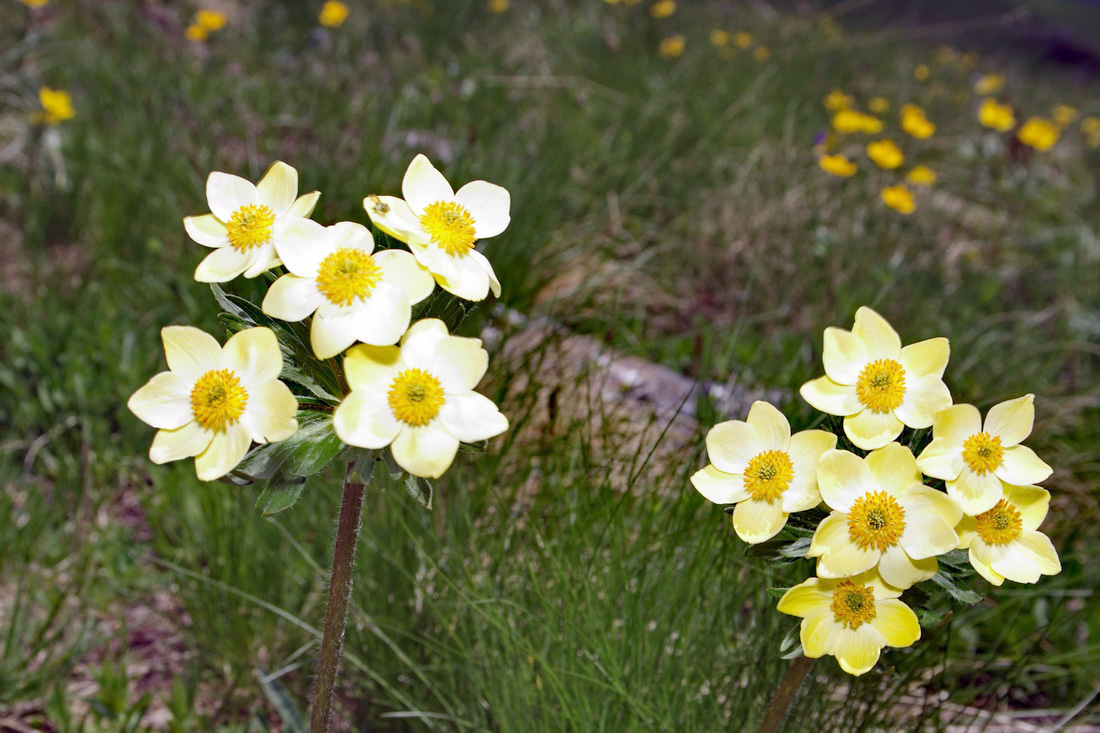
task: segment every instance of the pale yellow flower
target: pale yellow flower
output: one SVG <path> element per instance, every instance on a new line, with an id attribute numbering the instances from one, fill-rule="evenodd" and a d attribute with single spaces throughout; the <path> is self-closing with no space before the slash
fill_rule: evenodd
<path id="1" fill-rule="evenodd" d="M 1062 104 L 1058 104 L 1053 107 L 1052 112 L 1052 118 L 1057 125 L 1064 128 L 1076 120 L 1079 114 L 1078 110 L 1070 105 Z"/>
<path id="2" fill-rule="evenodd" d="M 197 43 L 205 41 L 209 35 L 209 31 L 204 27 L 195 23 L 192 23 L 185 28 L 184 35 L 187 40 L 193 42 Z"/>
<path id="3" fill-rule="evenodd" d="M 743 50 L 749 48 L 753 42 L 753 36 L 749 33 L 741 31 L 734 34 L 733 39 L 734 45 Z"/>
<path id="4" fill-rule="evenodd" d="M 719 504 L 736 504 L 733 514 L 733 526 L 738 536 L 747 543 L 759 543 L 774 537 L 785 525 L 790 513 L 808 510 L 818 505 L 821 498 L 817 488 L 817 466 L 821 455 L 836 446 L 836 436 L 825 431 L 809 430 L 791 435 L 789 423 L 783 414 L 767 402 L 757 401 L 752 405 L 746 421 L 728 421 L 715 426 L 707 435 L 707 450 L 711 463 L 691 477 L 692 485 L 709 501 Z"/>
<path id="5" fill-rule="evenodd" d="M 817 575 L 823 578 L 849 577 L 877 567 L 883 579 L 900 590 L 931 578 L 938 570 L 937 557 L 958 547 L 958 537 L 954 530 L 962 516 L 962 509 L 946 494 L 924 485 L 911 450 L 898 443 L 890 443 L 872 452 L 864 459 L 844 450 L 832 450 L 822 456 L 818 468 L 818 483 L 822 498 L 833 512 L 818 525 L 806 557 L 818 558 Z"/>
<path id="6" fill-rule="evenodd" d="M 1060 128 L 1056 124 L 1049 120 L 1034 117 L 1028 119 L 1017 132 L 1017 136 L 1020 142 L 1039 151 L 1049 150 L 1058 140 L 1060 136 Z"/>
<path id="7" fill-rule="evenodd" d="M 778 603 L 779 612 L 801 617 L 800 638 L 804 653 L 809 658 L 834 655 L 843 671 L 856 676 L 864 674 L 876 665 L 883 647 L 907 647 L 921 638 L 921 628 L 915 613 L 899 598 L 902 592 L 888 585 L 874 571 L 842 580 L 813 578 L 789 589 Z"/>
<path id="8" fill-rule="evenodd" d="M 758 46 L 753 53 L 754 59 L 761 62 L 767 61 L 771 55 L 770 49 L 765 46 Z"/>
<path id="9" fill-rule="evenodd" d="M 403 179 L 403 199 L 390 196 L 369 196 L 362 202 L 372 222 L 386 233 L 408 244 L 417 261 L 429 270 L 442 288 L 463 299 L 477 301 L 485 299 L 490 291 L 497 297 L 502 289 L 490 263 L 475 247 L 476 241 L 501 235 L 510 222 L 510 193 L 502 187 L 482 180 L 469 182 L 455 193 L 447 179 L 421 154 L 414 158 Z"/>
<path id="10" fill-rule="evenodd" d="M 980 77 L 975 83 L 973 88 L 975 94 L 984 97 L 998 93 L 1003 88 L 1005 81 L 1005 77 L 1001 74 L 987 74 Z"/>
<path id="11" fill-rule="evenodd" d="M 666 18 L 675 13 L 677 6 L 675 0 L 658 0 L 650 9 L 650 14 L 655 18 Z"/>
<path id="12" fill-rule="evenodd" d="M 903 185 L 896 185 L 883 188 L 880 195 L 882 200 L 885 205 L 905 215 L 912 214 L 916 207 L 914 198 L 911 191 Z"/>
<path id="13" fill-rule="evenodd" d="M 914 68 L 914 79 L 920 82 L 926 81 L 930 75 L 930 68 L 924 64 L 920 64 Z"/>
<path id="14" fill-rule="evenodd" d="M 254 278 L 280 263 L 277 248 L 283 229 L 290 223 L 310 216 L 320 195 L 317 191 L 298 197 L 298 171 L 283 162 L 275 162 L 256 186 L 241 177 L 221 172 L 212 172 L 207 180 L 206 195 L 211 214 L 185 217 L 183 223 L 187 233 L 196 243 L 215 249 L 197 267 L 194 278 L 200 282 L 226 282 L 242 274 L 247 278 Z"/>
<path id="15" fill-rule="evenodd" d="M 721 47 L 730 43 L 731 37 L 728 31 L 718 29 L 710 31 L 709 38 L 711 44 L 717 47 Z"/>
<path id="16" fill-rule="evenodd" d="M 349 7 L 344 3 L 339 0 L 327 0 L 322 6 L 318 16 L 318 21 L 320 25 L 327 27 L 338 27 L 344 23 L 349 15 Z"/>
<path id="17" fill-rule="evenodd" d="M 917 165 L 907 173 L 906 179 L 910 184 L 921 186 L 931 186 L 935 184 L 938 176 L 934 170 L 924 165 Z"/>
<path id="18" fill-rule="evenodd" d="M 901 109 L 901 128 L 908 134 L 915 138 L 921 139 L 925 139 L 932 136 L 936 130 L 936 126 L 927 119 L 925 112 L 921 107 L 913 104 L 906 104 Z"/>
<path id="19" fill-rule="evenodd" d="M 1081 123 L 1081 129 L 1086 145 L 1091 148 L 1100 147 L 1100 117 L 1089 116 L 1083 119 Z"/>
<path id="20" fill-rule="evenodd" d="M 858 170 L 858 166 L 846 157 L 838 154 L 836 155 L 826 155 L 819 158 L 819 165 L 821 169 L 833 175 L 841 177 L 849 177 L 855 174 Z"/>
<path id="21" fill-rule="evenodd" d="M 832 123 L 835 130 L 841 134 L 863 133 L 868 134 L 876 134 L 883 129 L 883 123 L 879 118 L 851 109 L 844 108 L 837 111 L 834 115 Z"/>
<path id="22" fill-rule="evenodd" d="M 999 104 L 994 98 L 985 98 L 979 110 L 979 122 L 986 127 L 1001 132 L 1007 132 L 1015 127 L 1016 121 L 1012 107 L 1008 104 Z"/>
<path id="23" fill-rule="evenodd" d="M 879 140 L 873 141 L 867 144 L 866 151 L 871 160 L 879 167 L 885 169 L 894 169 L 902 165 L 905 159 L 902 150 L 891 140 L 887 138 Z"/>
<path id="24" fill-rule="evenodd" d="M 1020 444 L 1031 434 L 1034 421 L 1034 395 L 1029 394 L 1019 398 L 1000 403 L 991 408 L 984 422 L 977 408 L 969 404 L 957 404 L 938 412 L 933 419 L 933 440 L 922 452 L 916 463 L 924 474 L 946 481 L 947 491 L 962 507 L 967 514 L 974 515 L 987 511 L 1003 497 L 1002 483 L 1023 485 L 1041 482 L 1051 475 L 1052 469 L 1029 448 Z"/>
<path id="25" fill-rule="evenodd" d="M 49 0 L 20 0 L 20 2 L 29 8 L 35 9 L 43 7 L 48 4 Z"/>
<path id="26" fill-rule="evenodd" d="M 876 114 L 884 114 L 890 109 L 890 101 L 884 97 L 879 96 L 871 99 L 868 104 L 869 109 Z"/>
<path id="27" fill-rule="evenodd" d="M 844 417 L 844 432 L 857 447 L 866 450 L 881 448 L 898 437 L 904 427 L 927 428 L 932 426 L 934 415 L 951 404 L 951 395 L 942 378 L 949 356 L 949 344 L 946 338 L 935 338 L 902 347 L 899 335 L 883 317 L 864 305 L 858 309 L 852 331 L 831 327 L 825 329 L 823 356 L 825 375 L 802 385 L 799 393 L 810 405 L 823 412 Z"/>
<path id="28" fill-rule="evenodd" d="M 680 34 L 676 34 L 665 38 L 661 41 L 658 48 L 658 52 L 661 57 L 667 59 L 672 59 L 677 58 L 682 55 L 686 44 L 686 40 L 684 36 Z"/>
<path id="29" fill-rule="evenodd" d="M 53 89 L 47 86 L 39 88 L 39 100 L 42 110 L 38 117 L 47 125 L 56 125 L 63 121 L 69 120 L 75 116 L 75 111 L 72 105 L 71 97 L 66 91 Z"/>
<path id="30" fill-rule="evenodd" d="M 851 108 L 854 103 L 854 98 L 850 95 L 838 89 L 834 89 L 827 95 L 823 101 L 824 106 L 829 110 L 834 112 Z"/>
<path id="31" fill-rule="evenodd" d="M 141 420 L 158 429 L 150 450 L 150 459 L 158 464 L 194 456 L 198 478 L 205 481 L 215 480 L 232 470 L 243 458 L 251 443 L 277 442 L 290 437 L 297 429 L 297 401 L 287 386 L 278 379 L 284 363 L 274 332 L 267 328 L 253 328 L 241 331 L 230 338 L 223 347 L 211 336 L 196 328 L 173 326 L 161 330 L 169 370 L 156 375 L 130 398 L 127 406 Z"/>
<path id="32" fill-rule="evenodd" d="M 374 241 L 370 230 L 358 223 L 342 222 L 326 228 L 310 219 L 300 219 L 287 226 L 279 241 L 278 252 L 289 273 L 272 284 L 263 302 L 263 312 L 285 321 L 299 321 L 311 315 L 311 346 L 319 359 L 335 357 L 357 341 L 378 346 L 393 345 L 405 333 L 410 323 L 412 306 L 428 297 L 436 285 L 431 274 L 417 263 L 412 253 L 395 249 L 374 252 Z"/>
<path id="33" fill-rule="evenodd" d="M 977 516 L 964 516 L 957 529 L 960 539 L 960 547 L 969 550 L 969 559 L 975 570 L 992 584 L 1000 586 L 1005 579 L 1021 583 L 1036 583 L 1042 575 L 1054 575 L 1061 572 L 1061 565 L 1056 551 L 1048 537 L 1037 530 L 1047 514 L 1050 496 L 1047 491 L 1035 486 L 1021 486 L 1005 485 L 1003 498 L 990 509 Z"/>
<path id="34" fill-rule="evenodd" d="M 371 449 L 389 447 L 397 464 L 410 474 L 427 478 L 438 478 L 450 467 L 461 442 L 471 443 L 489 439 L 507 430 L 508 421 L 491 400 L 473 391 L 487 370 L 488 356 L 479 339 L 450 336 L 444 322 L 437 319 L 424 319 L 413 324 L 397 346 L 358 345 L 349 350 L 344 360 L 344 368 L 351 391 L 334 412 L 334 430 L 346 444 Z"/>
<path id="35" fill-rule="evenodd" d="M 225 27 L 228 21 L 227 16 L 223 13 L 218 11 L 207 9 L 200 9 L 195 16 L 195 24 L 210 32 L 214 32 L 220 30 Z"/>

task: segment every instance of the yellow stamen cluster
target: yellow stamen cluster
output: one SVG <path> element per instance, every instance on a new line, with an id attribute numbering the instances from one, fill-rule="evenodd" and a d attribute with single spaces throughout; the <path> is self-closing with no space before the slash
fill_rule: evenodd
<path id="1" fill-rule="evenodd" d="M 340 249 L 327 256 L 320 264 L 316 281 L 317 288 L 332 304 L 347 306 L 355 300 L 368 298 L 381 278 L 382 272 L 371 255 L 361 249 Z"/>
<path id="2" fill-rule="evenodd" d="M 898 541 L 905 529 L 905 511 L 892 496 L 883 491 L 867 493 L 855 501 L 848 513 L 848 529 L 852 541 L 864 550 L 871 548 L 881 551 L 893 545 Z"/>
<path id="3" fill-rule="evenodd" d="M 998 545 L 1006 544 L 1016 539 L 1022 531 L 1022 518 L 1020 512 L 1013 505 L 1002 499 L 991 509 L 981 514 L 976 517 L 976 531 L 980 538 L 989 544 Z"/>
<path id="4" fill-rule="evenodd" d="M 782 451 L 774 450 L 768 450 L 757 455 L 750 460 L 744 474 L 744 486 L 754 499 L 769 501 L 779 498 L 789 486 L 794 474 L 793 465 L 787 453 Z"/>
<path id="5" fill-rule="evenodd" d="M 399 373 L 392 383 L 388 395 L 388 401 L 395 417 L 406 424 L 416 427 L 427 425 L 438 413 L 445 401 L 442 385 L 436 377 L 426 371 L 416 368 L 411 368 Z"/>
<path id="6" fill-rule="evenodd" d="M 227 369 L 208 371 L 197 380 L 191 393 L 192 410 L 196 421 L 204 428 L 215 431 L 222 431 L 229 425 L 236 423 L 243 413 L 248 401 L 248 394 L 234 373 Z"/>
<path id="7" fill-rule="evenodd" d="M 264 244 L 270 241 L 276 214 L 267 205 L 254 205 L 250 204 L 241 207 L 234 212 L 226 226 L 228 233 L 228 238 L 232 246 L 242 252 Z"/>
<path id="8" fill-rule="evenodd" d="M 856 386 L 857 396 L 861 404 L 875 412 L 884 413 L 889 412 L 900 406 L 904 398 L 906 388 L 905 371 L 900 363 L 891 359 L 879 359 L 866 365 L 858 378 Z"/>
<path id="9" fill-rule="evenodd" d="M 454 202 L 436 202 L 426 207 L 421 218 L 421 224 L 431 237 L 447 254 L 461 256 L 467 254 L 473 246 L 476 239 L 475 221 L 469 211 L 463 206 Z"/>
<path id="10" fill-rule="evenodd" d="M 858 585 L 849 579 L 838 584 L 834 590 L 830 608 L 833 612 L 835 621 L 850 629 L 855 629 L 876 617 L 876 609 L 873 590 L 871 586 Z"/>
<path id="11" fill-rule="evenodd" d="M 993 471 L 1002 465 L 1004 451 L 1000 437 L 992 436 L 987 433 L 983 432 L 969 436 L 963 444 L 962 456 L 965 462 L 978 476 Z"/>

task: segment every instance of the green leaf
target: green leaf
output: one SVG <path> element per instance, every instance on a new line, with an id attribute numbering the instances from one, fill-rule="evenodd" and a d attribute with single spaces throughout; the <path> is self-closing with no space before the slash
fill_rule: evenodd
<path id="1" fill-rule="evenodd" d="M 293 700 L 284 687 L 277 678 L 271 678 L 263 667 L 257 667 L 256 672 L 262 688 L 266 696 L 280 716 L 285 733 L 306 733 L 306 727 L 302 716 Z"/>
<path id="2" fill-rule="evenodd" d="M 428 510 L 431 510 L 432 506 L 433 489 L 431 484 L 425 479 L 408 474 L 406 477 L 404 484 L 406 491 L 415 499 Z"/>
<path id="3" fill-rule="evenodd" d="M 982 601 L 983 597 L 963 584 L 946 575 L 942 570 L 932 577 L 932 581 L 941 587 L 945 589 L 952 598 L 957 601 L 969 605 L 974 605 Z"/>
<path id="4" fill-rule="evenodd" d="M 284 482 L 275 480 L 271 481 L 263 490 L 257 500 L 256 506 L 264 516 L 270 516 L 289 508 L 298 501 L 306 486 L 307 479 L 303 478 L 296 478 Z"/>
<path id="5" fill-rule="evenodd" d="M 253 481 L 271 480 L 279 473 L 297 477 L 311 476 L 321 471 L 344 450 L 344 445 L 334 433 L 331 413 L 306 410 L 297 412 L 299 428 L 292 436 L 281 442 L 262 445 L 253 449 L 238 466 L 235 473 Z"/>
<path id="6" fill-rule="evenodd" d="M 782 598 L 790 588 L 782 587 L 768 587 L 766 591 L 768 595 L 774 598 Z"/>
<path id="7" fill-rule="evenodd" d="M 924 608 L 916 608 L 915 612 L 921 627 L 930 629 L 940 626 L 955 613 L 950 610 L 935 610 Z"/>

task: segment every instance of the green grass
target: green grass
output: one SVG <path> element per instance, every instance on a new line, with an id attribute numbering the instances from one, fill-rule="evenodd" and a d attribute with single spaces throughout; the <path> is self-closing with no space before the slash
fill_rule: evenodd
<path id="1" fill-rule="evenodd" d="M 686 4 L 665 22 L 636 7 L 546 0 L 495 17 L 473 3 L 426 3 L 360 11 L 332 34 L 313 29 L 313 11 L 285 2 L 240 15 L 200 50 L 185 43 L 169 9 L 86 2 L 54 3 L 31 24 L 1 28 L 0 89 L 13 104 L 0 115 L 0 248 L 4 336 L 0 357 L 0 712 L 31 703 L 63 730 L 122 730 L 149 707 L 166 709 L 176 729 L 262 730 L 305 710 L 339 490 L 310 490 L 294 509 L 266 520 L 253 507 L 255 491 L 195 481 L 191 465 L 152 467 L 145 458 L 152 432 L 125 409 L 126 398 L 162 365 L 158 328 L 180 322 L 219 332 L 214 299 L 190 276 L 203 252 L 183 235 L 180 217 L 205 210 L 201 183 L 211 169 L 257 177 L 274 158 L 296 166 L 304 189 L 323 191 L 315 219 L 367 221 L 359 201 L 368 193 L 396 193 L 410 157 L 426 151 L 455 183 L 481 177 L 505 185 L 513 195 L 513 224 L 487 247 L 512 309 L 549 316 L 618 348 L 702 379 L 784 389 L 796 428 L 814 419 L 794 388 L 820 372 L 821 330 L 872 304 L 910 341 L 945 334 L 954 348 L 946 376 L 956 398 L 983 406 L 1035 391 L 1039 416 L 1031 444 L 1055 469 L 1049 532 L 1062 551 L 1064 573 L 1033 586 L 979 587 L 991 601 L 958 612 L 910 650 L 887 652 L 878 670 L 854 681 L 823 659 L 799 700 L 791 730 L 943 727 L 983 711 L 1051 709 L 1046 726 L 1093 694 L 1100 671 L 1096 569 L 1100 427 L 1097 157 L 1072 129 L 1048 155 L 1013 152 L 976 125 L 973 98 L 953 101 L 970 73 L 934 64 L 936 44 L 968 39 L 900 27 L 859 28 L 857 8 L 836 18 L 853 30 L 832 43 L 814 16 L 762 16 L 724 4 Z M 798 583 L 813 567 L 805 560 L 780 567 L 746 555 L 723 514 L 692 491 L 686 479 L 700 463 L 704 428 L 726 416 L 703 400 L 696 451 L 637 471 L 647 455 L 608 456 L 598 419 L 521 441 L 514 434 L 537 421 L 529 392 L 503 402 L 516 428 L 484 454 L 463 454 L 438 486 L 431 514 L 384 479 L 369 489 L 341 698 L 352 729 L 713 730 L 752 724 L 786 667 L 778 648 L 796 620 L 777 613 L 765 588 Z M 829 120 L 819 101 L 834 87 L 923 104 L 941 130 L 931 140 L 903 144 L 911 160 L 936 167 L 941 180 L 908 219 L 882 207 L 877 190 L 900 176 L 869 169 L 844 182 L 819 172 L 810 147 Z M 1007 49 L 981 66 L 1004 69 L 1021 115 L 1044 114 L 1057 101 L 1100 112 L 1097 87 Z M 41 138 L 23 127 L 40 84 L 71 90 L 78 115 Z M 152 623 L 134 612 L 143 608 L 179 638 L 167 684 L 140 670 L 154 655 L 134 642 Z M 773 58 L 721 57 L 706 41 L 712 27 L 752 31 Z M 677 31 L 689 39 L 683 58 L 658 58 L 659 38 Z M 487 395 L 501 401 L 513 376 L 491 368 Z M 483 307 L 461 326 L 471 336 L 495 318 Z M 238 280 L 231 289 L 257 299 L 264 286 Z M 917 85 L 911 68 L 933 63 L 934 79 Z M 1094 704 L 1074 722 L 1100 722 Z M 580 289 L 558 287 L 579 273 Z"/>

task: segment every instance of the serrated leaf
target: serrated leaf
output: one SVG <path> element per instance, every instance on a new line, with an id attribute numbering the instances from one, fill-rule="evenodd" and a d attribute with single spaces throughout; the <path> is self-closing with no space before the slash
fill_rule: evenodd
<path id="1" fill-rule="evenodd" d="M 957 601 L 969 605 L 974 605 L 982 601 L 983 597 L 963 584 L 959 583 L 940 571 L 936 575 L 932 577 L 932 581 L 946 590 L 951 597 Z"/>
<path id="2" fill-rule="evenodd" d="M 222 309 L 224 313 L 242 320 L 247 320 L 244 310 L 232 303 L 223 289 L 217 283 L 211 283 L 210 287 L 217 303 Z"/>
<path id="3" fill-rule="evenodd" d="M 406 477 L 404 484 L 406 491 L 415 499 L 428 510 L 431 510 L 433 491 L 432 485 L 425 479 L 408 474 Z"/>
<path id="4" fill-rule="evenodd" d="M 940 626 L 953 615 L 953 611 L 949 610 L 945 611 L 937 611 L 925 608 L 916 608 L 915 612 L 921 627 L 930 629 Z"/>
<path id="5" fill-rule="evenodd" d="M 298 501 L 306 486 L 306 478 L 296 478 L 285 482 L 275 480 L 268 483 L 258 498 L 255 506 L 259 509 L 264 516 L 270 516 L 282 511 L 291 507 Z"/>
<path id="6" fill-rule="evenodd" d="M 281 472 L 292 476 L 303 477 L 318 473 L 342 452 L 344 446 L 332 429 L 332 414 L 311 410 L 297 412 L 299 428 L 293 435 L 281 442 L 262 445 L 254 448 L 236 468 L 235 473 L 255 481 L 270 480 Z"/>

